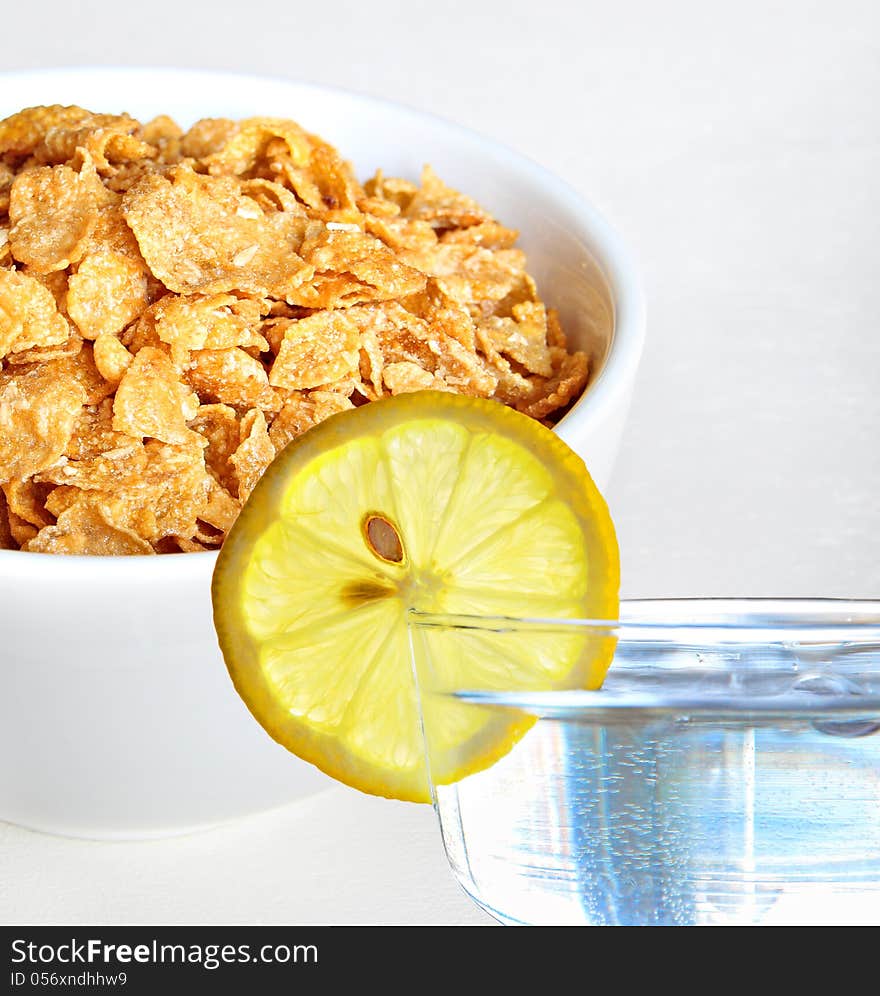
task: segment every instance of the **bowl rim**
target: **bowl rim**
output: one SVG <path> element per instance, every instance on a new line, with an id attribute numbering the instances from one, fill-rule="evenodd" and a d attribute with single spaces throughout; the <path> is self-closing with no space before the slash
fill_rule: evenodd
<path id="1" fill-rule="evenodd" d="M 468 140 L 491 160 L 502 161 L 534 185 L 546 189 L 590 237 L 590 251 L 611 297 L 614 319 L 610 343 L 598 375 L 554 428 L 565 441 L 588 431 L 608 413 L 628 401 L 643 350 L 645 334 L 645 301 L 640 275 L 629 250 L 598 210 L 566 181 L 522 153 L 471 128 L 389 98 L 374 96 L 337 86 L 259 74 L 169 66 L 106 66 L 63 66 L 0 71 L 0 84 L 8 84 L 6 92 L 17 92 L 31 80 L 43 82 L 56 78 L 59 88 L 75 78 L 105 78 L 111 94 L 110 81 L 123 75 L 133 82 L 141 78 L 161 76 L 183 88 L 235 83 L 255 87 L 279 87 L 349 100 L 366 108 L 379 106 L 399 114 L 431 123 L 436 129 Z M 181 555 L 133 556 L 41 555 L 52 558 L 58 570 L 80 574 L 87 563 L 102 576 L 111 575 L 114 580 L 127 578 L 135 564 L 135 576 L 143 576 L 145 561 L 152 563 L 148 576 L 170 569 L 155 563 L 173 562 L 175 577 L 181 573 L 181 559 L 192 564 L 191 570 L 201 574 L 217 560 L 217 550 Z M 35 571 L 44 577 L 45 566 L 40 555 L 18 550 L 0 550 L 0 577 L 22 574 L 27 578 Z"/>

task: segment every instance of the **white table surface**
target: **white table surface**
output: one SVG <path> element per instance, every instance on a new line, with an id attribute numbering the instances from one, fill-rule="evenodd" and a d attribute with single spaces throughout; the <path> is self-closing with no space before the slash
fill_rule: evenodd
<path id="1" fill-rule="evenodd" d="M 154 64 L 240 70 L 335 84 L 410 103 L 480 130 L 524 152 L 563 176 L 597 205 L 620 231 L 641 263 L 648 299 L 648 342 L 621 458 L 608 493 L 622 546 L 623 596 L 737 594 L 880 596 L 880 114 L 880 7 L 872 0 L 785 3 L 751 0 L 723 5 L 687 0 L 602 2 L 474 0 L 303 3 L 298 0 L 157 0 L 143 5 L 45 0 L 39 4 L 5 3 L 2 11 L 3 69 L 82 64 Z M 53 838 L 0 824 L 0 923 L 241 923 L 489 923 L 458 890 L 447 870 L 431 810 L 377 800 L 340 788 L 301 803 L 203 834 L 154 842 L 109 844 Z"/>

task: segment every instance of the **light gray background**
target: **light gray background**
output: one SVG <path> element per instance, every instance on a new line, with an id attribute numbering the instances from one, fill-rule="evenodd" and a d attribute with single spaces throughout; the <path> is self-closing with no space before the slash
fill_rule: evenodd
<path id="1" fill-rule="evenodd" d="M 619 531 L 624 595 L 801 594 L 880 596 L 880 279 L 880 113 L 880 6 L 868 0 L 785 3 L 751 0 L 722 4 L 680 0 L 571 3 L 558 0 L 303 3 L 298 0 L 161 0 L 139 4 L 45 0 L 37 5 L 2 0 L 3 69 L 82 64 L 149 64 L 233 69 L 341 85 L 408 103 L 472 127 L 518 149 L 563 176 L 599 207 L 633 249 L 645 278 L 648 308 L 647 346 L 623 451 L 608 496 Z M 41 836 L 0 824 L 0 920 L 11 923 L 487 923 L 450 880 L 430 810 L 375 800 L 341 788 L 300 804 L 201 835 L 139 844 L 99 844 Z"/>

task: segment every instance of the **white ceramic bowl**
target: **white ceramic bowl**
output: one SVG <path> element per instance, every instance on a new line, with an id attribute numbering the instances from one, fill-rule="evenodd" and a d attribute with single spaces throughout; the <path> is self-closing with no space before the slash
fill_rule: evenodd
<path id="1" fill-rule="evenodd" d="M 305 796 L 330 784 L 330 780 L 274 743 L 257 725 L 234 693 L 218 650 L 211 617 L 210 580 L 216 555 L 200 554 L 146 558 L 63 558 L 0 550 L 0 818 L 34 828 L 76 836 L 124 838 L 166 834 L 217 823 Z M 597 373 L 585 394 L 558 425 L 558 434 L 583 456 L 600 488 L 607 482 L 625 420 L 643 342 L 644 318 L 640 286 L 620 241 L 594 209 L 557 178 L 521 156 L 474 133 L 405 107 L 330 88 L 232 74 L 158 69 L 61 69 L 0 75 L 0 119 L 28 104 L 75 103 L 100 111 L 127 111 L 142 120 L 167 112 L 185 126 L 204 116 L 280 115 L 293 118 L 337 145 L 365 178 L 381 165 L 386 174 L 417 178 L 424 162 L 517 229 L 544 298 L 558 308 L 573 344 L 592 353 Z"/>

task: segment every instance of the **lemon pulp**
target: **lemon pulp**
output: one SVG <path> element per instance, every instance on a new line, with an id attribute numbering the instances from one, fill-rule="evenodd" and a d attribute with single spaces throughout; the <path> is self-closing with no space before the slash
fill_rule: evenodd
<path id="1" fill-rule="evenodd" d="M 285 448 L 260 481 L 220 552 L 213 585 L 215 625 L 232 679 L 251 712 L 277 741 L 340 780 L 368 792 L 421 802 L 430 799 L 406 623 L 408 608 L 435 613 L 572 618 L 612 618 L 616 615 L 619 568 L 616 541 L 607 508 L 579 457 L 545 427 L 497 403 L 436 392 L 420 392 L 373 403 L 326 420 Z M 437 635 L 432 640 L 432 666 L 447 687 L 598 687 L 611 655 L 577 634 L 519 633 L 516 640 L 486 631 Z M 430 703 L 434 776 L 450 781 L 480 768 L 508 749 L 531 723 L 439 699 Z"/>

